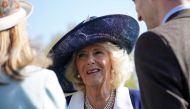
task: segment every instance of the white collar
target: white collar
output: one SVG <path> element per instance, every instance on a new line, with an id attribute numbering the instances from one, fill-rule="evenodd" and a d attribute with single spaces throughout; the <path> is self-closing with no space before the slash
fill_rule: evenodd
<path id="1" fill-rule="evenodd" d="M 116 96 L 115 100 L 114 107 L 113 109 L 133 109 L 133 108 L 130 97 L 128 88 L 124 87 L 121 87 L 117 88 L 116 92 Z M 80 91 L 76 92 L 76 93 L 72 95 L 68 108 L 69 109 L 84 109 L 84 95 L 82 91 Z"/>
<path id="2" fill-rule="evenodd" d="M 180 10 L 190 9 L 190 4 L 181 4 L 183 5 L 179 5 L 170 10 L 164 17 L 161 24 L 167 23 L 166 22 L 170 16 L 177 12 L 182 11 Z"/>
<path id="3" fill-rule="evenodd" d="M 33 65 L 29 65 L 21 69 L 17 70 L 21 75 L 27 76 L 31 74 L 33 73 L 31 72 L 33 72 L 41 70 L 41 68 Z M 5 74 L 1 67 L 0 68 L 0 82 L 1 82 L 5 83 L 3 82 L 7 83 L 13 80 Z"/>

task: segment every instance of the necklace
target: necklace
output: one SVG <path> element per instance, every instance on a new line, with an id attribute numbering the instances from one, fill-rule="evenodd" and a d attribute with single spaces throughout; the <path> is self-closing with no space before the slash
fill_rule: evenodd
<path id="1" fill-rule="evenodd" d="M 110 95 L 104 108 L 105 109 L 112 109 L 114 105 L 115 98 L 116 94 L 116 92 L 117 91 L 113 90 Z M 88 109 L 93 109 L 93 108 L 89 101 L 87 97 L 87 94 L 85 97 L 85 108 Z"/>

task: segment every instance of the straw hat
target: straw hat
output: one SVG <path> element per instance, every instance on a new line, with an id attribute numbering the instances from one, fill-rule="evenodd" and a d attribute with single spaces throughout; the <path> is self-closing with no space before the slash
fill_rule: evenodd
<path id="1" fill-rule="evenodd" d="M 82 22 L 69 32 L 60 39 L 54 46 L 49 53 L 53 58 L 54 63 L 53 64 L 50 69 L 54 70 L 58 77 L 60 83 L 65 93 L 66 92 L 73 92 L 74 90 L 72 86 L 65 77 L 65 68 L 67 64 L 71 59 L 73 53 L 79 50 L 84 47 L 97 42 L 103 42 L 108 41 L 119 46 L 120 47 L 124 49 L 129 53 L 130 53 L 135 43 L 139 33 L 139 26 L 136 20 L 133 18 L 129 16 L 120 14 L 113 14 L 115 15 L 110 15 L 99 17 L 91 17 L 86 20 Z"/>
<path id="2" fill-rule="evenodd" d="M 33 7 L 33 6 L 25 1 L 13 0 L 0 0 L 0 31 L 8 29 L 16 25 L 28 17 L 32 13 Z"/>

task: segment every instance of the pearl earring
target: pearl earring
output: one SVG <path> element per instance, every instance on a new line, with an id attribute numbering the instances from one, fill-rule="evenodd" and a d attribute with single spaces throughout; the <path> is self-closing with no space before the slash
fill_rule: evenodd
<path id="1" fill-rule="evenodd" d="M 77 78 L 80 78 L 80 75 L 78 73 Z"/>

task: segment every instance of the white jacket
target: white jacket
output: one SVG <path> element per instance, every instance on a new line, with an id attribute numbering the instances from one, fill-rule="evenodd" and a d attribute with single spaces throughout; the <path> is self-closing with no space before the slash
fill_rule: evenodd
<path id="1" fill-rule="evenodd" d="M 124 87 L 119 87 L 118 89 L 117 87 L 115 100 L 114 107 L 113 109 L 133 109 L 133 108 L 130 97 L 128 88 Z M 68 109 L 84 109 L 84 95 L 82 91 L 80 91 L 76 92 L 76 93 L 72 95 L 70 102 L 68 106 Z"/>

